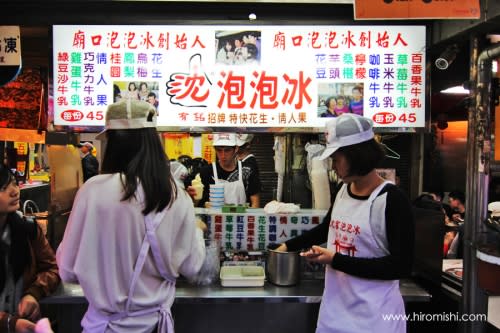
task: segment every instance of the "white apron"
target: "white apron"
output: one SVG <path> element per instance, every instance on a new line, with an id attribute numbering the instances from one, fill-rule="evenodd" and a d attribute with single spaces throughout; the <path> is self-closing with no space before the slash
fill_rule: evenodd
<path id="1" fill-rule="evenodd" d="M 212 164 L 214 176 L 215 183 L 224 183 L 224 200 L 225 204 L 229 204 L 244 205 L 246 202 L 246 196 L 245 187 L 243 181 L 243 174 L 241 161 L 238 160 L 238 181 L 229 182 L 225 180 L 218 179 L 217 169 L 215 163 Z"/>
<path id="2" fill-rule="evenodd" d="M 383 315 L 405 315 L 404 303 L 399 288 L 399 280 L 376 280 L 357 277 L 338 271 L 327 264 L 325 278 L 325 286 L 320 309 L 316 333 L 332 333 L 391 332 L 406 333 L 406 322 L 402 320 L 384 320 Z M 374 190 L 368 199 L 360 204 L 360 200 L 352 199 L 347 192 L 347 184 L 343 185 L 338 194 L 333 207 L 328 237 L 328 249 L 347 255 L 364 258 L 372 258 L 385 256 L 389 254 L 386 240 L 375 239 L 374 227 L 381 221 L 370 221 L 374 201 L 387 182 L 385 182 Z"/>
<path id="3" fill-rule="evenodd" d="M 156 333 L 174 333 L 173 322 L 170 310 L 170 305 L 173 300 L 166 299 L 164 303 L 140 310 L 134 311 L 130 311 L 130 305 L 139 275 L 142 270 L 150 248 L 152 252 L 154 261 L 158 270 L 163 278 L 168 281 L 169 287 L 173 289 L 171 294 L 175 295 L 175 279 L 169 275 L 162 259 L 157 237 L 155 231 L 163 219 L 167 208 L 165 208 L 161 213 L 150 213 L 145 217 L 146 231 L 135 266 L 128 293 L 127 303 L 123 312 L 108 314 L 100 312 L 96 309 L 91 307 L 90 305 L 81 323 L 84 330 L 83 332 L 96 333 L 103 333 L 107 330 L 109 323 L 115 321 L 128 317 L 136 317 L 140 321 L 139 317 L 154 313 L 158 313 L 159 319 Z"/>

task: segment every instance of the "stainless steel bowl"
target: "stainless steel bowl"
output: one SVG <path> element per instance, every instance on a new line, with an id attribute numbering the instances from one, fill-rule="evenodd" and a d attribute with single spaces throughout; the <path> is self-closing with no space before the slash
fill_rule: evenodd
<path id="1" fill-rule="evenodd" d="M 268 248 L 266 266 L 268 280 L 275 285 L 284 286 L 291 286 L 297 284 L 300 279 L 300 260 L 299 251 L 291 252 L 278 252 L 271 248 Z"/>

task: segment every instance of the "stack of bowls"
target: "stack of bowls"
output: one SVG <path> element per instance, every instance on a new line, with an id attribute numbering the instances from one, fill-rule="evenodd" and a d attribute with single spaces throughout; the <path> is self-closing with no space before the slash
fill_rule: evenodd
<path id="1" fill-rule="evenodd" d="M 211 205 L 211 208 L 221 208 L 224 204 L 224 184 L 218 183 L 214 184 L 210 184 L 209 200 Z"/>

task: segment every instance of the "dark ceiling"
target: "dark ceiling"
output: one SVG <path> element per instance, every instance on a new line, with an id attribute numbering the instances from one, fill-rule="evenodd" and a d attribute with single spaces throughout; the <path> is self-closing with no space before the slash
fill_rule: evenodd
<path id="1" fill-rule="evenodd" d="M 39 1 L 2 1 L 2 11 L 10 14 L 2 16 L 2 25 L 21 25 L 23 66 L 32 66 L 49 67 L 51 52 L 51 26 L 55 24 L 222 24 L 254 24 L 258 25 L 275 24 L 306 24 L 329 25 L 349 24 L 374 25 L 387 24 L 387 21 L 353 21 L 353 4 L 298 3 L 254 3 L 206 2 L 114 1 L 90 1 L 72 0 L 39 2 Z M 436 119 L 438 114 L 445 113 L 448 120 L 467 120 L 467 96 L 449 96 L 439 93 L 442 89 L 464 83 L 469 80 L 470 62 L 470 38 L 476 34 L 482 41 L 487 33 L 500 33 L 500 15 L 471 29 L 465 30 L 431 45 L 427 51 L 429 70 L 428 82 L 430 98 L 431 119 Z M 459 50 L 456 58 L 446 70 L 439 70 L 434 65 L 434 61 L 445 48 L 455 43 Z M 433 21 L 428 20 L 410 21 L 391 21 L 391 24 L 427 24 L 430 40 L 432 35 Z M 248 16 L 251 12 L 257 15 L 257 21 L 249 21 Z"/>

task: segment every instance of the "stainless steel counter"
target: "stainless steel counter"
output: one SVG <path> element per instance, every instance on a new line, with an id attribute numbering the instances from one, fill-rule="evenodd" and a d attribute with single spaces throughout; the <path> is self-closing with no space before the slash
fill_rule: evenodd
<path id="1" fill-rule="evenodd" d="M 177 285 L 175 303 L 183 304 L 188 303 L 298 303 L 320 303 L 323 290 L 323 280 L 303 280 L 295 286 L 287 287 L 276 286 L 270 283 L 266 282 L 263 287 L 223 287 L 218 283 L 208 286 L 198 286 L 190 284 L 183 280 L 178 280 Z M 84 304 L 87 302 L 81 288 L 78 284 L 68 284 L 66 283 L 61 285 L 56 293 L 40 301 L 45 304 Z M 400 289 L 405 302 L 429 302 L 432 296 L 424 289 L 411 280 L 402 280 L 400 283 Z"/>
<path id="2" fill-rule="evenodd" d="M 266 282 L 263 287 L 223 287 L 218 283 L 208 286 L 196 286 L 180 279 L 177 283 L 176 298 L 172 308 L 172 312 L 175 322 L 175 330 L 179 333 L 202 333 L 207 332 L 230 333 L 280 332 L 295 333 L 315 332 L 316 324 L 323 287 L 324 280 L 303 280 L 295 286 L 289 287 L 279 287 Z M 51 314 L 57 323 L 58 332 L 81 332 L 80 322 L 83 317 L 87 307 L 87 302 L 79 285 L 75 284 L 62 284 L 55 294 L 41 301 L 42 312 Z M 404 280 L 399 283 L 405 302 L 430 302 L 431 296 L 428 292 L 410 280 Z M 251 318 L 255 320 L 241 322 L 243 318 Z"/>

